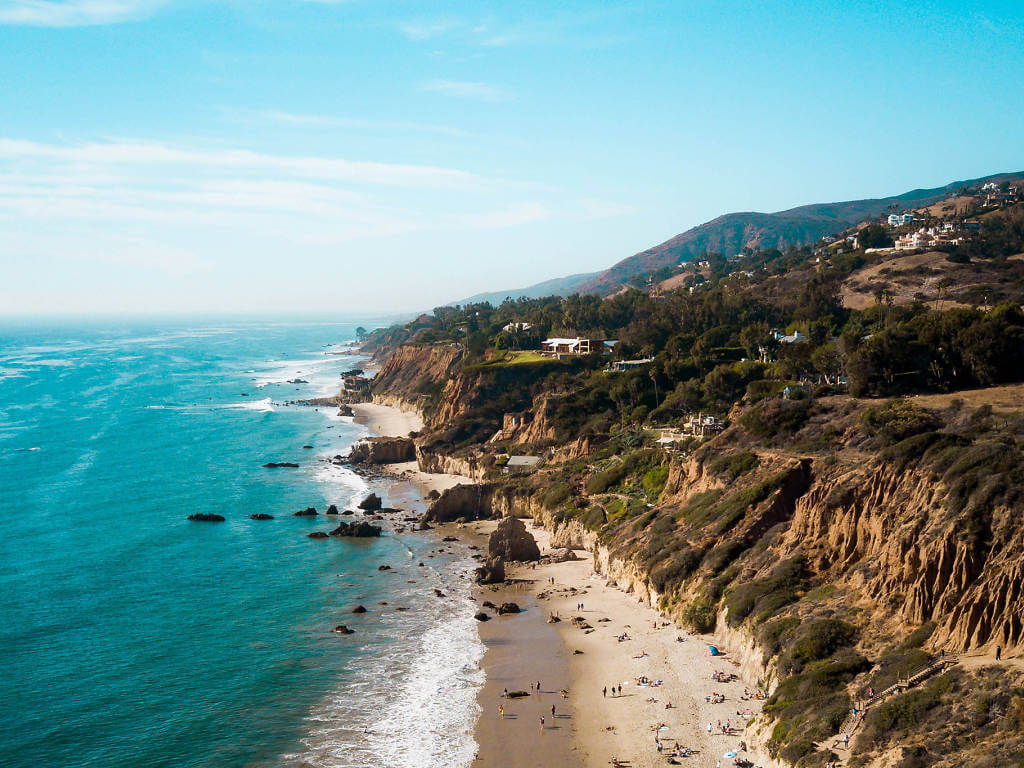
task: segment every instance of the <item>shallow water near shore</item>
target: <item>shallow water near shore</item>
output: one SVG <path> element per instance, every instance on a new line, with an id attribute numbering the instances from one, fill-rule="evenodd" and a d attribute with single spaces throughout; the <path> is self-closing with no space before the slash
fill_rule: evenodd
<path id="1" fill-rule="evenodd" d="M 338 517 L 293 518 L 302 507 L 351 506 L 369 489 L 363 478 L 320 459 L 342 452 L 366 430 L 324 408 L 289 406 L 284 401 L 336 392 L 339 373 L 359 361 L 337 345 L 353 338 L 354 324 L 226 323 L 176 326 L 4 327 L 0 332 L 0 640 L 5 655 L 4 694 L 0 699 L 0 765 L 277 766 L 466 765 L 471 760 L 481 647 L 463 574 L 472 563 L 460 548 L 433 553 L 439 542 L 422 534 L 387 535 L 378 540 L 310 540 L 305 534 L 335 526 Z M 421 512 L 423 503 L 406 483 L 385 483 L 381 488 L 397 506 Z M 228 519 L 223 524 L 187 522 L 192 512 L 218 512 Z M 298 469 L 263 469 L 267 461 L 296 461 Z M 329 631 L 343 622 L 357 631 L 346 638 Z M 275 515 L 274 521 L 249 520 L 257 512 Z M 368 614 L 352 615 L 355 604 L 365 604 Z"/>

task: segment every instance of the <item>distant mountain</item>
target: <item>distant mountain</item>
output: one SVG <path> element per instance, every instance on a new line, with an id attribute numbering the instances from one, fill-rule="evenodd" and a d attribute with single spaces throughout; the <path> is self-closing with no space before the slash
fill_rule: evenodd
<path id="1" fill-rule="evenodd" d="M 894 205 L 899 210 L 923 207 L 947 198 L 961 188 L 991 181 L 999 182 L 1021 177 L 1021 173 L 994 175 L 972 180 L 954 182 L 935 189 L 917 189 L 893 197 L 807 205 L 775 213 L 748 212 L 727 214 L 685 232 L 661 244 L 623 260 L 579 286 L 579 293 L 607 293 L 628 282 L 632 277 L 690 260 L 706 251 L 732 255 L 746 247 L 777 248 L 781 250 L 815 243 L 826 235 L 838 232 L 865 220 L 878 216 Z"/>
<path id="2" fill-rule="evenodd" d="M 557 278 L 538 283 L 526 288 L 477 294 L 457 302 L 451 303 L 461 305 L 486 302 L 496 306 L 508 298 L 515 300 L 519 298 L 537 298 L 554 295 L 561 296 L 567 296 L 577 293 L 581 293 L 580 286 L 599 276 L 601 272 L 592 272 Z"/>
<path id="3" fill-rule="evenodd" d="M 775 213 L 744 212 L 727 214 L 693 228 L 662 243 L 623 260 L 604 271 L 549 280 L 521 289 L 478 294 L 456 303 L 489 302 L 496 305 L 506 298 L 534 298 L 551 295 L 567 296 L 576 293 L 610 293 L 628 282 L 632 277 L 690 260 L 706 251 L 732 255 L 746 247 L 777 248 L 781 250 L 815 243 L 824 236 L 841 231 L 867 219 L 877 217 L 894 206 L 899 210 L 921 208 L 945 199 L 964 187 L 971 187 L 990 181 L 998 182 L 1022 178 L 1024 172 L 997 174 L 976 179 L 954 182 L 934 189 L 917 189 L 892 197 L 806 205 Z"/>

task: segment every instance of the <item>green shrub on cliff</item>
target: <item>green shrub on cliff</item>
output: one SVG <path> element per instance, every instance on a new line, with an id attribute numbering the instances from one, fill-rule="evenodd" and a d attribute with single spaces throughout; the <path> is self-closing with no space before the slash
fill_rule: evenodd
<path id="1" fill-rule="evenodd" d="M 798 589 L 802 586 L 805 561 L 802 555 L 796 555 L 778 564 L 767 577 L 747 582 L 736 586 L 726 599 L 728 623 L 736 627 L 755 611 L 758 622 L 768 618 L 784 606 L 796 600 Z"/>
<path id="2" fill-rule="evenodd" d="M 680 612 L 680 618 L 686 626 L 696 633 L 710 633 L 715 627 L 715 606 L 708 598 L 702 597 L 694 600 L 685 605 Z"/>
<path id="3" fill-rule="evenodd" d="M 709 463 L 708 468 L 711 473 L 732 482 L 742 475 L 756 467 L 759 462 L 757 455 L 749 451 L 741 451 L 720 456 Z"/>
<path id="4" fill-rule="evenodd" d="M 882 405 L 869 408 L 863 413 L 862 420 L 870 434 L 879 436 L 885 443 L 890 444 L 898 442 L 919 434 L 937 429 L 941 423 L 937 417 L 929 411 L 903 398 L 896 398 Z"/>

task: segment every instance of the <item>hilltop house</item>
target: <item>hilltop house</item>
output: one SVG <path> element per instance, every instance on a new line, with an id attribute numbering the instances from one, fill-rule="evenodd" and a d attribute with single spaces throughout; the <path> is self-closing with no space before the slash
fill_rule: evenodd
<path id="1" fill-rule="evenodd" d="M 807 337 L 799 331 L 796 331 L 792 334 L 786 335 L 777 330 L 773 330 L 771 333 L 773 339 L 782 344 L 789 344 L 802 343 L 807 341 Z"/>
<path id="2" fill-rule="evenodd" d="M 606 353 L 615 342 L 611 342 L 601 339 L 582 338 L 578 337 L 570 338 L 563 338 L 558 337 L 547 339 L 541 343 L 541 350 L 542 354 L 558 358 L 574 356 L 582 356 L 601 353 Z"/>
<path id="3" fill-rule="evenodd" d="M 890 226 L 899 226 L 911 223 L 913 223 L 916 219 L 913 213 L 905 213 L 901 214 L 893 214 L 889 215 L 887 221 Z"/>

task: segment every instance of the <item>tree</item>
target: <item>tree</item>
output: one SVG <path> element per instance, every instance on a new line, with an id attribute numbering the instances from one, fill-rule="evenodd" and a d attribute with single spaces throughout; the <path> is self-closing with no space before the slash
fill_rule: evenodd
<path id="1" fill-rule="evenodd" d="M 880 248 L 891 247 L 894 243 L 892 238 L 883 225 L 876 223 L 872 223 L 860 231 L 858 235 L 860 246 L 865 249 L 872 248 Z"/>
<path id="2" fill-rule="evenodd" d="M 360 326 L 355 329 L 356 336 L 359 340 L 363 340 L 366 336 L 367 332 L 366 328 Z"/>

